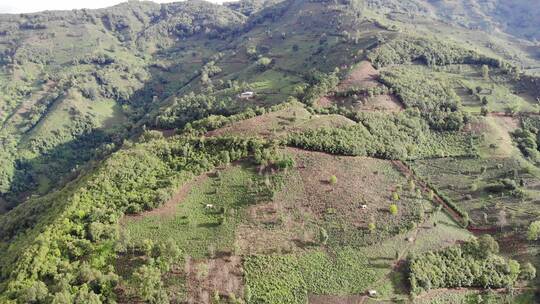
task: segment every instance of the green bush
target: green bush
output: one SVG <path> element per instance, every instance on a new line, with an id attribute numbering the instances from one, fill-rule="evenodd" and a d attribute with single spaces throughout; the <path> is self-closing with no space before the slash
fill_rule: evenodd
<path id="1" fill-rule="evenodd" d="M 307 78 L 308 86 L 300 96 L 298 96 L 304 103 L 308 105 L 312 105 L 320 98 L 328 94 L 332 90 L 336 87 L 339 82 L 338 72 L 336 71 L 332 73 L 326 74 L 322 73 L 318 71 L 311 71 Z"/>
<path id="2" fill-rule="evenodd" d="M 378 68 L 390 65 L 399 64 L 411 63 L 415 61 L 420 61 L 428 65 L 470 64 L 485 64 L 494 67 L 500 67 L 500 61 L 498 60 L 461 47 L 456 44 L 430 38 L 403 37 L 391 41 L 380 46 L 370 53 L 368 57 L 373 64 Z"/>
<path id="3" fill-rule="evenodd" d="M 445 288 L 471 287 L 490 288 L 503 288 L 512 287 L 515 283 L 520 272 L 520 266 L 515 260 L 508 260 L 489 252 L 485 252 L 485 249 L 481 242 L 474 240 L 464 243 L 463 245 L 451 247 L 437 252 L 430 252 L 414 257 L 409 260 L 409 279 L 411 286 L 411 293 L 416 294 L 432 289 Z"/>
<path id="4" fill-rule="evenodd" d="M 297 255 L 259 255 L 246 257 L 244 265 L 246 284 L 249 288 L 251 293 L 251 303 L 266 303 L 271 304 L 294 303 L 306 303 L 308 294 L 323 295 L 335 294 L 344 295 L 361 294 L 371 284 L 376 281 L 380 274 L 369 265 L 368 258 L 354 249 L 345 248 L 339 250 L 332 256 L 325 252 L 316 251 Z"/>
<path id="5" fill-rule="evenodd" d="M 417 159 L 415 158 L 476 155 L 475 139 L 470 135 L 459 132 L 439 132 L 430 130 L 425 121 L 414 115 L 406 113 L 391 115 L 376 113 L 361 113 L 354 117 L 361 123 L 351 126 L 339 128 L 325 128 L 307 131 L 290 135 L 288 139 L 289 144 L 306 149 L 342 155 L 381 157 L 385 159 Z"/>
<path id="6" fill-rule="evenodd" d="M 464 125 L 466 118 L 461 108 L 461 102 L 460 98 L 455 92 L 451 84 L 443 79 L 438 79 L 431 74 L 408 67 L 396 68 L 383 72 L 380 77 L 382 82 L 394 90 L 406 107 L 416 109 L 428 122 L 431 127 L 437 130 L 444 131 L 456 131 L 461 129 Z"/>
<path id="7" fill-rule="evenodd" d="M 170 197 L 170 191 L 193 176 L 209 170 L 222 162 L 222 151 L 228 151 L 231 160 L 237 160 L 266 147 L 264 141 L 229 137 L 225 138 L 177 138 L 171 141 L 161 138 L 139 143 L 115 153 L 94 171 L 73 185 L 48 197 L 33 199 L 10 213 L 11 217 L 0 222 L 0 237 L 5 241 L 16 240 L 16 236 L 26 231 L 31 231 L 33 238 L 28 240 L 28 244 L 14 243 L 1 259 L 2 275 L 8 278 L 5 294 L 9 298 L 22 300 L 38 284 L 44 283 L 50 291 L 54 289 L 76 295 L 90 282 L 76 279 L 75 273 L 81 260 L 88 261 L 91 271 L 100 276 L 107 276 L 109 261 L 114 257 L 113 244 L 118 238 L 117 227 L 119 218 L 126 212 L 151 209 L 157 207 Z M 92 292 L 109 298 L 113 292 L 114 280 L 101 280 L 100 287 Z M 42 216 L 43 208 L 47 211 L 47 216 Z M 28 216 L 28 212 L 34 213 L 34 216 Z"/>

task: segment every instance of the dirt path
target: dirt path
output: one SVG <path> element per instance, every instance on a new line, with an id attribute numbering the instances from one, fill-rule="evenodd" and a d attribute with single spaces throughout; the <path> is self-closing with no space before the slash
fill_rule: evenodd
<path id="1" fill-rule="evenodd" d="M 424 192 L 430 192 L 432 189 L 424 182 L 414 174 L 410 168 L 401 161 L 397 160 L 393 160 L 392 162 L 399 171 L 406 176 L 411 178 L 415 181 L 416 185 L 420 186 Z M 434 191 L 434 195 L 433 200 L 443 206 L 443 207 L 448 213 L 456 222 L 461 224 L 464 222 L 463 217 L 459 214 L 453 209 L 438 195 Z"/>
<path id="2" fill-rule="evenodd" d="M 203 182 L 209 177 L 209 173 L 205 173 L 201 175 L 182 185 L 177 192 L 175 192 L 171 198 L 165 203 L 157 208 L 147 211 L 132 215 L 126 215 L 122 221 L 139 220 L 147 216 L 155 216 L 155 215 L 164 217 L 167 216 L 172 216 L 175 214 L 177 205 L 183 201 L 188 195 L 193 186 L 199 183 Z"/>
<path id="3" fill-rule="evenodd" d="M 364 303 L 366 296 L 342 296 L 322 295 L 309 295 L 308 298 L 308 303 L 311 304 L 360 304 Z"/>

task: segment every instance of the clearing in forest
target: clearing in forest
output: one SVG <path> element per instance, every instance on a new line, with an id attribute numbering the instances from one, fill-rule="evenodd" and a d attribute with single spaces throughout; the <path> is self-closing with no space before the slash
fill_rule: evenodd
<path id="1" fill-rule="evenodd" d="M 337 156 L 321 153 L 289 148 L 286 152 L 294 155 L 297 169 L 284 173 L 284 186 L 274 197 L 273 201 L 248 208 L 249 222 L 241 225 L 238 230 L 237 243 L 244 253 L 267 253 L 277 250 L 294 251 L 317 244 L 321 227 L 326 229 L 329 235 L 328 244 L 332 246 L 361 246 L 377 242 L 389 236 L 408 229 L 421 213 L 432 209 L 432 204 L 418 193 L 416 188 L 412 189 L 407 179 L 388 161 L 365 157 L 355 157 Z M 400 211 L 395 215 L 390 214 L 389 207 L 395 203 Z M 337 181 L 331 182 L 333 175 Z"/>
<path id="2" fill-rule="evenodd" d="M 473 133 L 484 136 L 479 146 L 479 152 L 483 158 L 506 158 L 522 153 L 518 150 L 511 137 L 511 133 L 519 127 L 519 120 L 513 117 L 497 116 L 490 116 L 486 117 L 480 117 L 478 121 L 471 124 L 469 130 Z"/>
<path id="3" fill-rule="evenodd" d="M 335 104 L 353 109 L 359 111 L 369 111 L 398 112 L 404 109 L 403 105 L 394 94 L 385 93 L 383 94 L 376 94 L 373 96 L 353 96 L 349 97 L 327 96 L 322 97 L 317 101 L 316 105 L 322 107 L 329 107 Z M 382 86 L 378 79 L 379 75 L 379 71 L 375 69 L 369 61 L 361 61 L 351 72 L 337 87 L 337 92 L 344 92 L 350 89 L 373 88 Z"/>
<path id="4" fill-rule="evenodd" d="M 468 233 L 451 220 L 444 212 L 437 212 L 424 193 L 419 193 L 390 161 L 364 157 L 346 157 L 288 148 L 281 152 L 294 157 L 295 166 L 285 171 L 270 172 L 256 167 L 247 161 L 219 169 L 210 174 L 201 175 L 182 187 L 165 205 L 153 211 L 124 219 L 122 233 L 124 241 L 137 244 L 150 240 L 155 243 L 172 239 L 183 249 L 184 260 L 165 275 L 164 284 L 176 298 L 196 302 L 208 302 L 214 294 L 243 296 L 247 275 L 251 292 L 257 297 L 267 293 L 258 288 L 266 288 L 300 275 L 313 284 L 299 286 L 303 291 L 299 294 L 289 285 L 282 291 L 284 296 L 275 298 L 276 303 L 297 296 L 301 299 L 322 299 L 314 295 L 351 295 L 355 300 L 369 288 L 377 288 L 384 297 L 397 294 L 407 298 L 404 275 L 396 267 L 409 251 L 422 252 L 452 245 L 469 237 Z M 119 258 L 122 276 L 129 279 L 131 266 L 141 262 L 143 258 L 126 255 Z M 271 263 L 275 271 L 260 274 L 259 267 L 268 268 L 265 263 Z M 399 208 L 396 215 L 391 214 L 388 207 L 393 203 Z M 327 231 L 327 240 L 321 240 L 321 231 Z M 348 266 L 351 259 L 356 261 L 354 270 Z M 352 284 L 341 285 L 340 280 L 346 280 Z M 123 286 L 126 291 L 131 287 Z"/>
<path id="5" fill-rule="evenodd" d="M 366 87 L 364 88 L 380 86 L 380 83 L 378 81 L 379 71 L 377 71 L 369 61 L 362 61 L 357 65 L 347 77 L 338 86 L 338 91 L 344 91 L 352 87 Z"/>
<path id="6" fill-rule="evenodd" d="M 354 125 L 355 122 L 341 115 L 320 115 L 312 114 L 305 109 L 301 104 L 293 105 L 284 109 L 268 113 L 248 119 L 233 123 L 230 125 L 207 133 L 207 136 L 236 135 L 239 136 L 248 136 L 277 137 L 286 135 L 292 132 L 302 131 L 324 127 L 340 127 Z"/>

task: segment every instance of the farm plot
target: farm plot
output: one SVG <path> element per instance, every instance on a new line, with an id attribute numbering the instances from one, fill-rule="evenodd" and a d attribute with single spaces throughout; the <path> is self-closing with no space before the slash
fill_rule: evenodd
<path id="1" fill-rule="evenodd" d="M 338 86 L 338 91 L 344 91 L 351 87 L 373 87 L 381 85 L 377 80 L 379 73 L 372 65 L 369 61 L 361 61 L 353 70 Z"/>
<path id="2" fill-rule="evenodd" d="M 468 112 L 479 114 L 483 105 L 487 108 L 489 112 L 504 112 L 513 109 L 517 112 L 528 112 L 537 111 L 537 101 L 526 92 L 520 91 L 516 88 L 515 81 L 511 80 L 503 71 L 496 69 L 489 71 L 487 79 L 482 73 L 481 66 L 469 65 L 450 65 L 443 67 L 435 67 L 435 68 L 418 65 L 413 66 L 420 73 L 432 73 L 437 77 L 452 85 L 455 92 L 460 98 L 462 104 Z"/>
<path id="3" fill-rule="evenodd" d="M 378 81 L 379 75 L 379 71 L 374 68 L 370 62 L 366 61 L 362 61 L 357 66 L 353 68 L 350 74 L 340 83 L 336 89 L 336 96 L 326 96 L 317 101 L 317 105 L 321 107 L 329 107 L 333 105 L 337 105 L 349 108 L 358 111 L 370 111 L 397 112 L 403 110 L 403 106 L 399 100 L 395 95 L 388 92 L 385 93 L 367 94 L 354 95 L 345 97 L 338 97 L 342 93 L 352 89 L 371 89 L 376 91 L 376 88 L 381 88 L 382 84 Z"/>
<path id="4" fill-rule="evenodd" d="M 471 124 L 471 131 L 482 135 L 484 139 L 479 146 L 479 152 L 482 157 L 487 158 L 506 158 L 518 155 L 520 154 L 511 137 L 510 133 L 514 131 L 519 127 L 519 123 L 518 119 L 511 117 L 504 117 L 495 116 L 491 117 L 480 118 L 477 122 Z"/>
<path id="5" fill-rule="evenodd" d="M 352 248 L 348 247 L 311 249 L 303 252 L 265 255 L 247 255 L 244 266 L 246 282 L 254 302 L 271 303 L 347 303 L 360 303 L 367 300 L 366 289 L 377 289 L 379 296 L 378 301 L 409 300 L 406 277 L 401 266 L 406 256 L 411 252 L 420 253 L 430 250 L 441 249 L 471 238 L 473 236 L 458 225 L 443 212 L 434 212 L 419 226 L 407 232 L 395 236 L 385 241 L 368 247 Z"/>
<path id="6" fill-rule="evenodd" d="M 199 177 L 185 186 L 165 205 L 155 210 L 124 219 L 122 236 L 125 244 L 156 243 L 174 241 L 180 248 L 184 257 L 162 277 L 164 286 L 176 300 L 206 303 L 217 296 L 222 298 L 243 297 L 250 292 L 252 301 L 258 299 L 273 303 L 302 303 L 319 295 L 338 296 L 342 299 L 359 299 L 367 288 L 378 288 L 382 297 L 407 297 L 406 278 L 399 266 L 409 252 L 420 252 L 448 246 L 471 236 L 421 195 L 407 179 L 388 161 L 362 157 L 342 157 L 290 148 L 282 151 L 294 157 L 296 166 L 288 171 L 269 174 L 269 170 L 259 170 L 245 162 Z M 123 278 L 129 283 L 132 269 L 146 262 L 146 257 L 127 253 L 119 257 L 117 267 Z M 390 212 L 390 205 L 398 206 L 395 215 Z M 128 295 L 132 286 L 122 286 Z M 263 271 L 270 263 L 273 271 Z M 127 302 L 134 299 L 126 296 Z"/>
<path id="7" fill-rule="evenodd" d="M 422 197 L 423 193 L 412 184 L 388 161 L 364 157 L 343 157 L 295 149 L 287 149 L 287 152 L 293 154 L 297 167 L 283 175 L 284 184 L 282 189 L 274 195 L 274 200 L 263 205 L 249 206 L 248 213 L 249 221 L 238 228 L 237 243 L 244 253 L 269 253 L 279 251 L 296 251 L 321 244 L 320 234 L 328 234 L 326 244 L 331 247 L 350 246 L 357 247 L 378 242 L 388 237 L 410 229 L 433 207 L 430 201 Z M 397 210 L 393 215 L 390 210 L 394 204 Z"/>
<path id="8" fill-rule="evenodd" d="M 225 127 L 209 132 L 207 136 L 233 135 L 246 136 L 278 137 L 287 135 L 291 132 L 328 127 L 342 127 L 356 124 L 355 122 L 341 115 L 317 115 L 309 113 L 301 104 L 297 104 L 278 111 L 268 113 L 255 117 L 237 122 Z"/>
<path id="9" fill-rule="evenodd" d="M 268 198 L 268 189 L 263 183 L 262 179 L 253 168 L 246 165 L 239 165 L 216 171 L 210 178 L 204 179 L 190 189 L 185 199 L 172 206 L 166 204 L 163 208 L 171 213 L 164 216 L 162 209 L 157 209 L 142 216 L 130 217 L 124 221 L 123 237 L 126 243 L 139 243 L 145 240 L 162 241 L 173 239 L 186 254 L 198 258 L 209 256 L 213 252 L 232 252 L 236 227 L 245 217 L 245 208 Z"/>
<path id="10" fill-rule="evenodd" d="M 416 173 L 453 201 L 470 215 L 474 225 L 497 227 L 506 227 L 511 218 L 513 225 L 526 225 L 532 216 L 538 215 L 538 190 L 536 189 L 538 181 L 535 175 L 531 174 L 529 169 L 523 165 L 519 159 L 513 158 L 489 159 L 457 158 L 440 158 L 436 159 L 417 160 L 411 163 Z"/>
<path id="11" fill-rule="evenodd" d="M 200 176 L 184 186 L 162 207 L 134 216 L 128 216 L 122 220 L 121 244 L 127 249 L 125 253 L 119 255 L 116 267 L 118 272 L 124 279 L 125 284 L 119 287 L 119 298 L 126 300 L 119 302 L 130 303 L 134 301 L 132 279 L 134 269 L 141 265 L 149 262 L 150 253 L 141 251 L 141 248 L 152 248 L 153 244 L 166 244 L 172 241 L 181 251 L 182 257 L 173 262 L 173 267 L 162 275 L 163 285 L 172 299 L 179 302 L 200 303 L 208 303 L 217 295 L 226 298 L 243 296 L 243 286 L 242 259 L 237 253 L 235 242 L 236 227 L 247 217 L 245 211 L 248 206 L 271 200 L 272 187 L 278 183 L 280 174 L 265 177 L 258 174 L 253 165 L 246 161 Z"/>

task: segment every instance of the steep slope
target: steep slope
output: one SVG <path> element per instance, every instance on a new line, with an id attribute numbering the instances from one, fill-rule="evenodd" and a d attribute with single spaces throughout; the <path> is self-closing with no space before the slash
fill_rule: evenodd
<path id="1" fill-rule="evenodd" d="M 407 271 L 400 268 L 413 253 L 418 264 L 433 250 L 464 254 L 457 259 L 500 280 L 484 280 L 482 287 L 474 273 L 459 282 L 439 280 L 436 286 L 494 288 L 527 283 L 516 274 L 514 257 L 522 263 L 534 261 L 535 243 L 525 244 L 526 252 L 503 247 L 504 258 L 494 252 L 485 261 L 468 251 L 481 249 L 465 225 L 491 224 L 496 212 L 518 209 L 501 228 L 501 241 L 538 216 L 535 203 L 539 178 L 535 160 L 514 149 L 509 130 L 490 130 L 501 110 L 526 116 L 536 111 L 537 77 L 522 73 L 517 63 L 536 62 L 532 53 L 522 50 L 526 56 L 508 56 L 515 47 L 489 48 L 486 41 L 522 41 L 506 34 L 487 35 L 472 25 L 447 23 L 446 11 L 467 11 L 465 18 L 493 18 L 498 8 L 467 10 L 470 1 L 285 1 L 248 1 L 222 6 L 196 1 L 159 5 L 148 2 L 131 2 L 105 9 L 2 17 L 7 30 L 2 37 L 7 57 L 1 82 L 6 97 L 3 106 L 1 188 L 10 206 L 0 218 L 0 301 L 10 303 L 67 303 L 200 302 L 297 303 L 346 300 L 378 287 L 384 300 L 411 300 L 410 293 L 429 292 L 433 273 L 416 268 L 415 276 L 425 279 L 419 288 L 407 289 Z M 539 129 L 529 126 L 520 147 L 534 155 L 530 137 Z M 398 103 L 399 111 L 375 106 L 386 97 Z M 503 135 L 504 145 L 493 147 L 499 133 Z M 253 90 L 254 96 L 245 100 L 238 95 Z M 496 262 L 497 268 L 484 267 L 483 261 Z M 520 42 L 516 48 L 530 46 L 532 42 Z"/>
<path id="2" fill-rule="evenodd" d="M 508 1 L 500 0 L 464 0 L 460 1 L 444 0 L 421 0 L 405 1 L 383 0 L 366 0 L 368 6 L 390 14 L 403 15 L 407 14 L 421 16 L 428 16 L 447 21 L 455 25 L 462 26 L 471 29 L 481 29 L 491 33 L 499 31 L 531 40 L 539 39 L 540 35 L 538 31 L 539 22 L 537 16 L 540 11 L 540 6 L 537 1 L 531 0 Z"/>
<path id="3" fill-rule="evenodd" d="M 58 177 L 68 177 L 87 161 L 108 153 L 127 136 L 130 124 L 140 119 L 152 102 L 156 103 L 187 83 L 202 67 L 204 58 L 213 54 L 220 44 L 214 42 L 210 48 L 204 46 L 226 31 L 232 31 L 246 20 L 244 16 L 224 7 L 198 1 L 160 5 L 149 2 L 126 3 L 108 9 L 1 16 L 3 61 L 0 87 L 3 93 L 0 105 L 2 167 L 0 174 L 0 190 L 13 204 L 32 193 L 43 194 L 60 184 Z M 56 163 L 55 167 L 43 168 L 44 163 Z M 169 58 L 162 58 L 163 52 Z M 175 79 L 168 79 L 174 73 Z"/>

